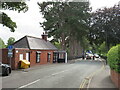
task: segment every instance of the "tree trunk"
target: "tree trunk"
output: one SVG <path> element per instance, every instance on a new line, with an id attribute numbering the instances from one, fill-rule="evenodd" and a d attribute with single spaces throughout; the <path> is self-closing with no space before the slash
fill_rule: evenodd
<path id="1" fill-rule="evenodd" d="M 61 38 L 62 39 L 61 42 L 61 48 L 62 50 L 66 50 L 65 39 L 65 35 L 66 34 L 62 33 Z"/>
<path id="2" fill-rule="evenodd" d="M 73 42 L 74 41 L 72 37 L 70 37 L 69 44 L 69 58 L 72 59 L 74 55 Z"/>

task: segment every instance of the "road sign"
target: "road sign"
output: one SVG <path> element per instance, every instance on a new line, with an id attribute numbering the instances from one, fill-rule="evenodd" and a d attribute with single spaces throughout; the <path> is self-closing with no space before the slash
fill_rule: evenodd
<path id="1" fill-rule="evenodd" d="M 12 51 L 8 51 L 8 57 L 13 57 L 13 52 Z"/>
<path id="2" fill-rule="evenodd" d="M 8 48 L 10 50 L 14 49 L 13 48 L 13 45 L 9 45 Z"/>

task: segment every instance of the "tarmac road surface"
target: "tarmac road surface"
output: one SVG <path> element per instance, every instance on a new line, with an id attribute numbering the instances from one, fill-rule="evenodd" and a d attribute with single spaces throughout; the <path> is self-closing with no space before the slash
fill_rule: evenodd
<path id="1" fill-rule="evenodd" d="M 101 61 L 83 60 L 78 60 L 74 63 L 69 64 L 71 63 L 64 64 L 66 63 L 43 65 L 39 66 L 30 68 L 31 69 L 26 70 L 16 71 L 12 71 L 11 75 L 6 77 L 2 77 L 2 88 L 79 88 L 81 83 L 83 79 L 89 75 L 102 67 L 102 63 Z"/>

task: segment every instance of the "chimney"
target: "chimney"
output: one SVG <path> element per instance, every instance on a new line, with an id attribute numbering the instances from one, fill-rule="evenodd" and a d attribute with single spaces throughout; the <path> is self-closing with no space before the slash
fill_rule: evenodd
<path id="1" fill-rule="evenodd" d="M 47 37 L 48 35 L 46 31 L 45 33 L 43 32 L 42 36 L 41 34 L 43 40 L 44 39 L 46 41 L 47 41 Z"/>

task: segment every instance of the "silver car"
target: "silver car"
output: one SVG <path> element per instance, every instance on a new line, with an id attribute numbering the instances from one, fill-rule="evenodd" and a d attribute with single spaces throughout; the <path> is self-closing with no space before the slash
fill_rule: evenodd
<path id="1" fill-rule="evenodd" d="M 0 74 L 6 76 L 8 76 L 11 72 L 11 67 L 9 65 L 5 64 L 2 64 L 0 61 Z"/>

